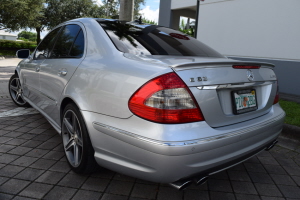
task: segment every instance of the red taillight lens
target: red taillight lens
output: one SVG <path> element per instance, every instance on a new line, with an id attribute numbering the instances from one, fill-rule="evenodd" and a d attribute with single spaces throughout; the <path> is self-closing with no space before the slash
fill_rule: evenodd
<path id="1" fill-rule="evenodd" d="M 186 123 L 190 122 L 203 121 L 204 118 L 193 96 L 188 88 L 182 80 L 174 73 L 168 73 L 155 78 L 151 80 L 144 85 L 133 94 L 129 101 L 129 109 L 136 115 L 140 117 L 154 122 L 171 124 L 174 123 Z"/>
<path id="2" fill-rule="evenodd" d="M 277 87 L 276 85 L 277 89 L 276 94 L 273 104 L 275 104 L 279 102 L 279 85 L 277 80 L 276 83 Z"/>
<path id="3" fill-rule="evenodd" d="M 236 69 L 258 69 L 262 66 L 258 65 L 233 65 L 232 67 Z"/>

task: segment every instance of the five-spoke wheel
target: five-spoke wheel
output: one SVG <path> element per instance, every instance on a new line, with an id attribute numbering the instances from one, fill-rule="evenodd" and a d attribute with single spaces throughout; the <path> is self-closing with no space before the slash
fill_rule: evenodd
<path id="1" fill-rule="evenodd" d="M 12 99 L 16 105 L 23 107 L 28 107 L 29 105 L 25 100 L 23 96 L 23 93 L 19 77 L 15 74 L 10 78 L 9 83 L 9 92 Z"/>
<path id="2" fill-rule="evenodd" d="M 72 110 L 67 110 L 63 118 L 63 136 L 62 134 L 64 148 L 67 156 L 68 160 L 73 167 L 77 167 L 81 162 L 82 158 L 83 145 L 82 136 L 82 131 L 80 125 L 80 124 L 76 115 Z"/>
<path id="3" fill-rule="evenodd" d="M 65 154 L 67 158 L 68 162 L 73 170 L 78 173 L 85 173 L 93 171 L 97 166 L 94 157 L 94 151 L 89 138 L 88 132 L 80 112 L 76 105 L 72 104 L 68 104 L 65 108 L 63 113 L 62 126 L 62 137 Z"/>

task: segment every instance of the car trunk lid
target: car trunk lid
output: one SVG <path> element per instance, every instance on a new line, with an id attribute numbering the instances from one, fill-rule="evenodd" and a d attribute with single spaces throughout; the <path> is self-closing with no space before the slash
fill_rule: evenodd
<path id="1" fill-rule="evenodd" d="M 195 98 L 204 116 L 206 122 L 213 127 L 219 127 L 246 121 L 260 116 L 270 112 L 271 107 L 273 104 L 277 89 L 277 80 L 273 69 L 273 65 L 267 63 L 245 62 L 230 60 L 225 60 L 213 61 L 213 58 L 211 61 L 176 64 L 171 66 L 173 69 L 189 87 Z M 237 66 L 246 67 L 237 69 L 232 66 Z"/>

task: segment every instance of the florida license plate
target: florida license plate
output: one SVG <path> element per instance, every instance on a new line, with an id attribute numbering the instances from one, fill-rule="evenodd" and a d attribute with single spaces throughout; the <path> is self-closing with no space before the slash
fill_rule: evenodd
<path id="1" fill-rule="evenodd" d="M 258 106 L 257 107 L 256 92 L 254 89 L 246 89 L 248 90 L 244 90 L 234 91 L 232 92 L 233 106 L 233 110 L 234 114 L 240 114 L 257 110 Z"/>

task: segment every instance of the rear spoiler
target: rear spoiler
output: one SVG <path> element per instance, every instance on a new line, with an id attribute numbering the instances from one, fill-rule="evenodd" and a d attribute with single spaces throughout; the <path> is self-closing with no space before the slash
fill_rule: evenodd
<path id="1" fill-rule="evenodd" d="M 240 61 L 229 60 L 227 61 L 224 60 L 220 61 L 213 61 L 195 62 L 191 62 L 174 65 L 170 65 L 171 69 L 172 68 L 176 71 L 191 69 L 202 68 L 210 68 L 223 66 L 234 65 L 258 65 L 262 67 L 269 68 L 274 68 L 275 66 L 274 64 L 261 62 Z"/>

